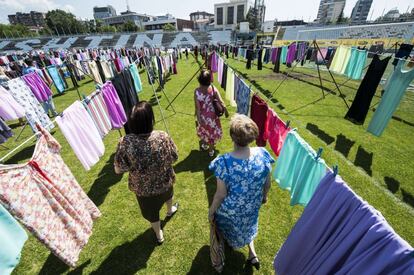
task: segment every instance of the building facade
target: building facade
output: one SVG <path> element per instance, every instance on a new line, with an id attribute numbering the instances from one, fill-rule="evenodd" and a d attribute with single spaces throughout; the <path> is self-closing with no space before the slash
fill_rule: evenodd
<path id="1" fill-rule="evenodd" d="M 210 24 L 214 23 L 214 14 L 209 13 L 204 11 L 198 11 L 190 14 L 190 19 L 193 23 L 195 32 L 196 31 L 207 31 Z"/>
<path id="2" fill-rule="evenodd" d="M 153 17 L 152 19 L 142 23 L 145 30 L 147 31 L 151 31 L 155 32 L 162 31 L 164 26 L 168 24 L 174 26 L 177 31 L 192 31 L 194 27 L 193 21 L 190 20 L 178 19 L 169 14 L 165 14 L 167 15 Z"/>
<path id="3" fill-rule="evenodd" d="M 320 5 L 318 10 L 317 21 L 321 23 L 335 23 L 343 12 L 345 5 L 346 0 L 321 0 Z"/>
<path id="4" fill-rule="evenodd" d="M 129 21 L 133 22 L 135 25 L 142 29 L 144 29 L 144 23 L 149 21 L 152 20 L 153 16 L 146 15 L 144 14 L 139 14 L 134 12 L 128 11 L 124 11 L 126 12 L 121 12 L 121 14 L 119 15 L 101 19 L 104 23 L 105 25 L 114 26 L 121 25 Z"/>
<path id="5" fill-rule="evenodd" d="M 365 23 L 367 20 L 371 7 L 373 0 L 358 0 L 354 7 L 352 11 L 351 18 L 351 22 L 354 23 Z"/>
<path id="6" fill-rule="evenodd" d="M 114 7 L 110 5 L 109 5 L 105 7 L 99 7 L 95 6 L 93 9 L 93 15 L 95 20 L 97 19 L 101 19 L 115 16 L 117 15 Z"/>
<path id="7" fill-rule="evenodd" d="M 240 22 L 246 21 L 246 16 L 250 8 L 255 6 L 253 4 L 250 0 L 230 0 L 230 2 L 224 3 L 215 4 L 215 21 L 214 25 L 215 29 L 231 30 L 235 30 Z"/>
<path id="8" fill-rule="evenodd" d="M 12 15 L 8 15 L 8 17 L 10 24 L 14 25 L 19 24 L 26 26 L 30 28 L 41 28 L 45 26 L 46 25 L 45 18 L 45 14 L 40 12 L 32 11 L 28 12 L 30 13 L 26 13 L 16 12 L 18 13 Z"/>
<path id="9" fill-rule="evenodd" d="M 275 20 L 272 20 L 268 21 L 264 21 L 261 27 L 261 31 L 265 33 L 273 33 L 275 28 Z"/>

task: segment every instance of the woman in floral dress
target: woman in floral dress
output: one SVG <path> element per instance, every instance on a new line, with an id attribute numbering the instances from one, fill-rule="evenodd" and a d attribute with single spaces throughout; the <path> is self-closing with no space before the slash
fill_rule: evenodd
<path id="1" fill-rule="evenodd" d="M 214 98 L 216 97 L 224 104 L 219 92 L 211 84 L 211 73 L 207 70 L 202 70 L 198 79 L 200 86 L 196 89 L 194 93 L 195 105 L 195 113 L 197 120 L 197 134 L 201 141 L 201 146 L 203 150 L 208 150 L 210 156 L 213 156 L 215 152 L 215 144 L 221 139 L 222 135 L 222 130 L 220 120 L 220 118 L 216 115 L 213 103 Z"/>
<path id="2" fill-rule="evenodd" d="M 209 221 L 215 221 L 219 230 L 229 245 L 234 248 L 240 248 L 248 245 L 249 250 L 248 263 L 259 269 L 260 265 L 254 246 L 254 240 L 257 235 L 258 229 L 258 216 L 261 205 L 267 201 L 267 196 L 270 186 L 270 174 L 274 160 L 265 148 L 260 147 L 250 148 L 249 144 L 257 138 L 259 131 L 257 126 L 251 119 L 244 115 L 237 115 L 231 120 L 230 130 L 230 134 L 234 144 L 234 151 L 218 157 L 210 163 L 209 169 L 214 172 L 217 179 L 217 189 L 211 206 L 209 212 Z"/>

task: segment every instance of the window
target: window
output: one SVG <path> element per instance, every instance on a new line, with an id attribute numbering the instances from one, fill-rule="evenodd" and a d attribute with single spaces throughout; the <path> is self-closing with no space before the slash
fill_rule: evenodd
<path id="1" fill-rule="evenodd" d="M 237 23 L 243 22 L 245 20 L 244 15 L 244 5 L 238 5 L 237 8 Z"/>
<path id="2" fill-rule="evenodd" d="M 230 7 L 228 7 L 227 10 L 227 24 L 231 25 L 232 24 L 234 23 L 234 7 L 232 6 Z"/>
<path id="3" fill-rule="evenodd" d="M 219 8 L 217 8 L 217 25 L 223 25 L 223 8 L 221 7 Z"/>

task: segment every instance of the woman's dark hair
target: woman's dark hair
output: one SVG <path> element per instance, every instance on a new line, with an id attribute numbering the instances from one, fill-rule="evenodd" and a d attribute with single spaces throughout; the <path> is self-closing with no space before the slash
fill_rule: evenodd
<path id="1" fill-rule="evenodd" d="M 139 135 L 142 134 L 149 134 L 153 131 L 153 127 L 155 123 L 154 113 L 151 105 L 146 101 L 140 101 L 133 108 L 128 120 L 128 126 L 130 130 L 130 133 Z"/>
<path id="2" fill-rule="evenodd" d="M 27 66 L 33 66 L 33 60 L 31 58 L 27 58 L 23 61 L 25 62 Z"/>
<path id="3" fill-rule="evenodd" d="M 198 81 L 200 85 L 205 86 L 210 86 L 211 84 L 211 74 L 209 70 L 203 69 L 200 74 L 198 78 Z"/>

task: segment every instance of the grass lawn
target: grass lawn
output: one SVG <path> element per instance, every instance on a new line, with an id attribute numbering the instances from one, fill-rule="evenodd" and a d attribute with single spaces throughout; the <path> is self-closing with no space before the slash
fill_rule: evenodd
<path id="1" fill-rule="evenodd" d="M 106 153 L 90 171 L 85 171 L 60 131 L 56 129 L 54 135 L 62 145 L 62 156 L 80 184 L 102 212 L 102 217 L 96 221 L 91 239 L 82 252 L 76 269 L 70 269 L 54 256 L 34 238 L 30 237 L 24 248 L 21 261 L 14 273 L 19 274 L 192 274 L 212 274 L 209 255 L 209 230 L 207 217 L 208 209 L 215 191 L 215 179 L 206 167 L 211 160 L 205 152 L 200 152 L 194 121 L 193 90 L 198 84 L 195 78 L 174 104 L 176 114 L 172 110 L 164 111 L 170 133 L 179 148 L 179 159 L 175 166 L 177 177 L 175 188 L 176 199 L 181 203 L 179 213 L 166 225 L 164 233 L 166 240 L 163 246 L 155 247 L 155 238 L 148 223 L 141 217 L 134 194 L 127 188 L 127 176 L 114 175 L 113 158 L 120 135 L 117 131 L 111 132 L 105 139 Z M 292 120 L 292 127 L 297 127 L 300 134 L 314 148 L 324 147 L 322 156 L 329 165 L 338 164 L 340 174 L 357 193 L 382 213 L 398 233 L 410 243 L 414 245 L 414 192 L 413 129 L 414 96 L 409 92 L 395 115 L 399 120 L 393 119 L 381 138 L 375 137 L 365 131 L 366 126 L 356 126 L 343 119 L 347 109 L 340 97 L 328 93 L 322 98 L 316 71 L 312 69 L 301 68 L 295 71 L 311 75 L 295 74 L 300 80 L 288 78 L 274 95 L 273 100 L 269 103 L 284 120 Z M 263 267 L 257 274 L 273 274 L 272 262 L 274 255 L 281 246 L 304 208 L 300 206 L 290 207 L 288 193 L 283 191 L 274 184 L 269 195 L 269 202 L 261 208 L 259 234 L 256 240 L 256 248 Z M 245 63 L 235 60 L 229 60 L 229 64 L 242 74 L 255 90 L 269 95 L 283 79 L 283 75 L 272 73 L 270 65 L 265 65 L 263 71 L 245 69 Z M 178 63 L 179 74 L 170 76 L 165 87 L 168 96 L 172 99 L 199 67 L 193 59 L 183 60 Z M 225 274 L 238 274 L 242 272 L 248 249 L 227 252 Z M 145 75 L 141 74 L 145 91 L 139 97 L 153 102 L 157 121 L 156 128 L 164 130 L 159 109 Z M 64 95 L 55 97 L 56 108 L 61 111 L 78 98 L 74 89 Z M 217 147 L 221 154 L 233 149 L 228 133 L 228 119 L 221 119 L 225 135 Z M 9 159 L 8 163 L 24 162 L 31 156 L 35 143 L 31 143 Z M 81 94 L 90 94 L 94 89 L 94 83 L 86 80 L 80 89 Z M 5 145 L 10 149 L 32 134 L 27 127 L 18 143 L 11 139 Z M 343 91 L 348 102 L 356 92 L 347 87 Z M 166 106 L 167 102 L 162 93 L 157 93 L 162 106 Z M 324 87 L 334 89 L 333 83 L 324 82 Z M 349 87 L 357 87 L 358 82 L 348 82 Z M 21 128 L 14 124 L 14 133 L 18 133 Z M 367 123 L 373 117 L 370 111 Z M 323 77 L 328 79 L 328 75 L 323 71 Z M 8 151 L 2 150 L 1 156 Z"/>

